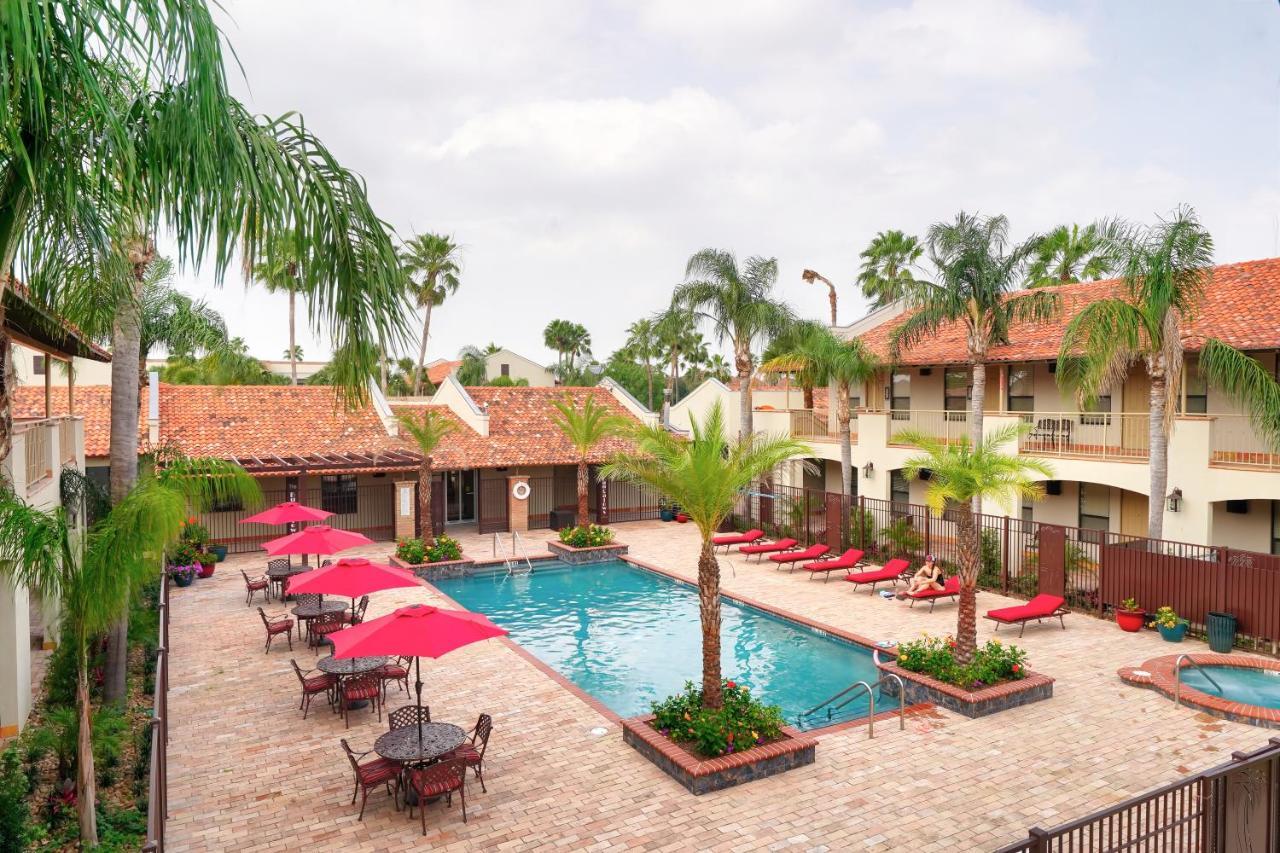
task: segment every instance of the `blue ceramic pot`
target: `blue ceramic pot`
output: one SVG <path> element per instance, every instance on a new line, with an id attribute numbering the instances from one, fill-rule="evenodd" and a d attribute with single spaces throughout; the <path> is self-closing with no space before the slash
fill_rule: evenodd
<path id="1" fill-rule="evenodd" d="M 1157 625 L 1159 632 L 1164 640 L 1168 642 L 1180 642 L 1184 639 L 1188 626 L 1186 623 L 1180 623 L 1172 628 L 1161 625 Z"/>

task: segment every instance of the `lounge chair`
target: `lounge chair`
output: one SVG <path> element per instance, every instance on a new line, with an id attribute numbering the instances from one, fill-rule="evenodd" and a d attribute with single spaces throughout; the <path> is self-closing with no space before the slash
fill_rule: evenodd
<path id="1" fill-rule="evenodd" d="M 960 578 L 953 575 L 947 579 L 942 590 L 929 589 L 907 594 L 906 597 L 911 600 L 912 608 L 917 601 L 928 601 L 930 605 L 930 612 L 932 612 L 938 601 L 945 598 L 955 599 L 960 591 Z"/>
<path id="2" fill-rule="evenodd" d="M 739 552 L 748 555 L 758 555 L 771 554 L 791 550 L 798 544 L 797 540 L 790 538 L 784 538 L 771 543 L 748 545 L 739 546 Z"/>
<path id="3" fill-rule="evenodd" d="M 1027 622 L 1034 620 L 1040 622 L 1046 618 L 1059 618 L 1061 627 L 1065 630 L 1064 616 L 1068 613 L 1063 597 L 1046 594 L 1039 594 L 1025 604 L 995 609 L 987 612 L 984 617 L 997 623 L 996 632 L 1001 624 L 1021 624 L 1019 639 L 1023 636 Z"/>
<path id="4" fill-rule="evenodd" d="M 881 582 L 891 582 L 894 586 L 910 569 L 909 561 L 900 558 L 890 560 L 880 569 L 849 574 L 843 579 L 855 584 L 855 590 L 857 585 L 864 584 L 871 584 L 871 593 L 874 594 L 876 585 Z"/>
<path id="5" fill-rule="evenodd" d="M 835 558 L 807 563 L 800 568 L 810 573 L 810 578 L 819 573 L 824 573 L 824 582 L 828 580 L 832 571 L 852 569 L 858 565 L 864 558 L 864 551 L 856 548 L 850 548 L 840 556 Z"/>
<path id="6" fill-rule="evenodd" d="M 797 562 L 813 560 L 824 555 L 830 551 L 830 546 L 822 544 L 816 544 L 802 550 L 770 555 L 769 559 L 779 568 L 786 563 L 791 571 Z"/>
<path id="7" fill-rule="evenodd" d="M 725 534 L 719 535 L 713 537 L 713 548 L 723 547 L 727 550 L 734 545 L 747 545 L 756 542 L 764 537 L 764 532 L 759 529 L 753 529 L 742 533 Z"/>

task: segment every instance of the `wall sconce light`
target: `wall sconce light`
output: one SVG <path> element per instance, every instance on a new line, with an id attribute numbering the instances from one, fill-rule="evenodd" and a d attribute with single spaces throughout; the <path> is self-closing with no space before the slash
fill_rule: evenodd
<path id="1" fill-rule="evenodd" d="M 1167 497 L 1167 507 L 1170 512 L 1179 512 L 1183 496 L 1182 490 L 1178 487 L 1174 487 Z"/>
<path id="2" fill-rule="evenodd" d="M 862 467 L 862 472 L 864 479 L 872 479 L 874 474 L 874 464 L 870 461 Z"/>

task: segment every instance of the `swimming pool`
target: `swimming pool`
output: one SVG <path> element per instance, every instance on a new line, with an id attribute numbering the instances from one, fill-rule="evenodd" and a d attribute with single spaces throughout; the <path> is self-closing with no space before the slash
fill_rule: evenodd
<path id="1" fill-rule="evenodd" d="M 502 571 L 434 581 L 436 587 L 469 610 L 484 613 L 533 655 L 622 717 L 649 713 L 651 703 L 678 691 L 687 680 L 700 681 L 701 653 L 697 588 L 619 560 L 586 567 L 540 566 L 531 574 L 509 576 Z M 858 680 L 874 683 L 878 675 L 869 649 L 724 598 L 722 608 L 722 670 L 725 676 L 749 685 L 755 694 L 781 707 L 788 722 L 794 725 L 800 714 Z M 841 719 L 865 713 L 869 701 L 862 697 L 840 712 Z"/>
<path id="2" fill-rule="evenodd" d="M 1211 696 L 1219 696 L 1233 702 L 1273 709 L 1280 709 L 1280 671 L 1265 669 L 1218 665 L 1208 665 L 1201 668 L 1188 666 L 1182 668 L 1180 674 L 1183 685 L 1193 688 Z"/>

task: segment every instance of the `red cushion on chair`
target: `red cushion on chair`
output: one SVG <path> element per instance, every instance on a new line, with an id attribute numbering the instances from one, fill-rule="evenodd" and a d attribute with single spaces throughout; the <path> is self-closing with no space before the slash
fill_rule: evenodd
<path id="1" fill-rule="evenodd" d="M 913 593 L 908 594 L 909 597 L 916 599 L 926 599 L 938 597 L 947 597 L 957 595 L 960 590 L 960 580 L 958 576 L 952 576 L 946 580 L 943 589 L 940 590 L 928 589 Z"/>
<path id="2" fill-rule="evenodd" d="M 323 622 L 321 623 L 313 623 L 310 629 L 311 633 L 322 635 L 345 629 L 347 627 L 344 623 L 340 622 L 333 623 L 329 622 Z"/>
<path id="3" fill-rule="evenodd" d="M 743 533 L 725 534 L 713 536 L 713 545 L 722 545 L 743 544 L 752 542 L 763 537 L 764 533 L 759 529 L 752 529 Z"/>
<path id="4" fill-rule="evenodd" d="M 292 629 L 294 622 L 291 618 L 277 622 L 269 623 L 268 630 L 271 633 L 281 633 Z"/>
<path id="5" fill-rule="evenodd" d="M 1046 594 L 1040 594 L 1025 604 L 995 609 L 987 612 L 987 617 L 997 621 L 1006 622 L 1016 622 L 1053 615 L 1065 602 L 1065 598 Z"/>
<path id="6" fill-rule="evenodd" d="M 325 674 L 325 675 L 309 677 L 304 682 L 304 689 L 308 692 L 318 692 L 327 690 L 333 686 L 336 680 L 333 675 Z"/>
<path id="7" fill-rule="evenodd" d="M 770 555 L 769 560 L 780 563 L 791 562 L 797 562 L 807 560 L 812 560 L 825 554 L 831 549 L 826 545 L 813 545 L 803 550 L 789 553 L 776 554 Z"/>
<path id="8" fill-rule="evenodd" d="M 850 548 L 840 557 L 809 563 L 800 568 L 809 571 L 820 572 L 851 568 L 857 565 L 864 555 L 862 550 Z"/>
<path id="9" fill-rule="evenodd" d="M 359 777 L 362 784 L 369 785 L 375 785 L 396 778 L 402 765 L 379 758 L 359 766 Z"/>
<path id="10" fill-rule="evenodd" d="M 388 664 L 380 667 L 376 672 L 377 676 L 384 679 L 401 680 L 408 677 L 408 671 L 403 667 L 392 664 Z"/>
<path id="11" fill-rule="evenodd" d="M 424 770 L 413 772 L 410 777 L 411 784 L 421 797 L 438 796 L 452 791 L 460 787 L 457 773 L 450 767 L 443 765 L 436 765 Z"/>
<path id="12" fill-rule="evenodd" d="M 348 681 L 343 683 L 343 694 L 346 699 L 370 699 L 379 695 L 380 691 L 378 684 L 374 682 L 354 681 Z"/>
<path id="13" fill-rule="evenodd" d="M 265 589 L 270 583 L 267 579 L 251 581 L 248 584 L 248 589 L 257 590 Z"/>
<path id="14" fill-rule="evenodd" d="M 797 540 L 790 538 L 784 538 L 775 542 L 757 545 L 744 545 L 739 548 L 739 553 L 750 554 L 760 554 L 786 550 L 793 547 L 797 544 Z"/>
<path id="15" fill-rule="evenodd" d="M 465 743 L 441 758 L 446 759 L 458 759 L 471 764 L 479 763 L 481 759 L 479 752 L 470 743 Z"/>

